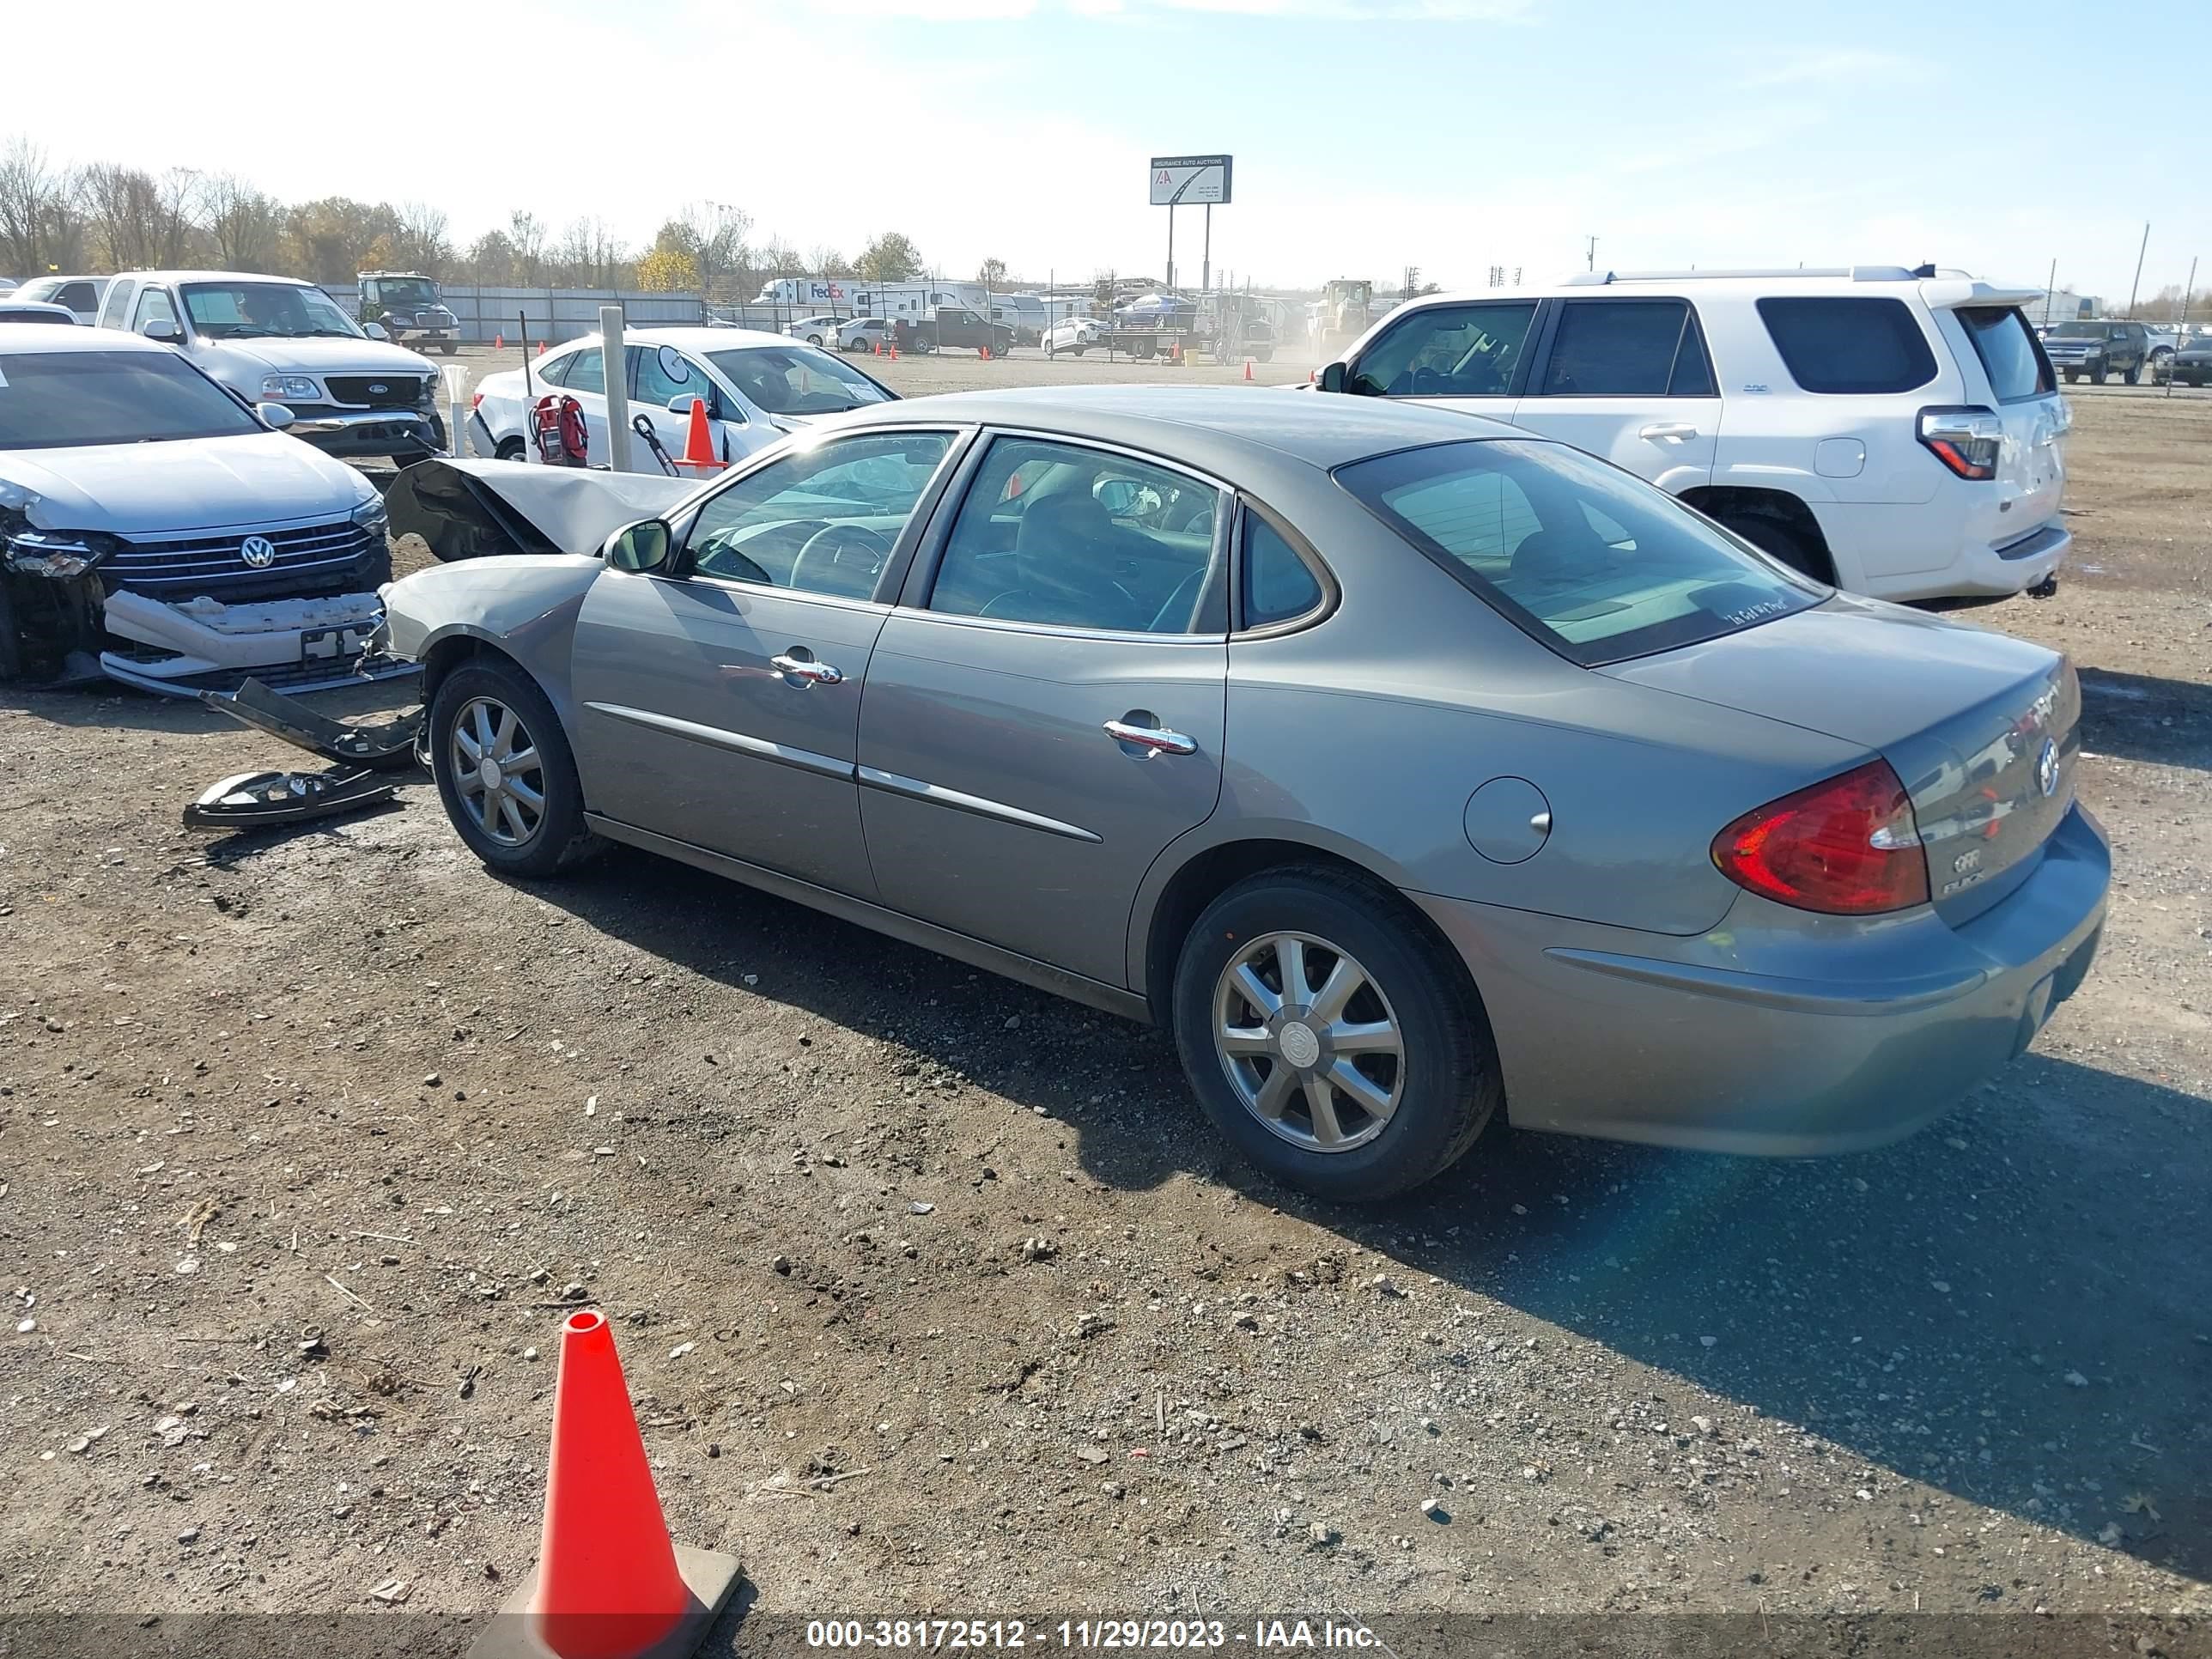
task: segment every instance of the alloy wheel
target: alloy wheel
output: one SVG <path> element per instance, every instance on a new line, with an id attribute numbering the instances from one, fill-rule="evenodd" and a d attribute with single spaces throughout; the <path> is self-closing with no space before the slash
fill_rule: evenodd
<path id="1" fill-rule="evenodd" d="M 449 758 L 456 795 L 477 828 L 500 846 L 519 848 L 527 844 L 540 832 L 546 808 L 543 765 L 536 744 L 518 713 L 495 698 L 480 696 L 461 707 L 450 730 Z"/>
<path id="2" fill-rule="evenodd" d="M 1265 934 L 1245 943 L 1224 967 L 1214 994 L 1212 1041 L 1225 1075 L 1245 1107 L 1274 1134 L 1306 1150 L 1336 1154 L 1365 1145 L 1382 1133 L 1401 1103 L 1405 1080 L 1405 1042 L 1397 1018 L 1372 975 L 1344 950 L 1311 934 L 1285 932 Z"/>

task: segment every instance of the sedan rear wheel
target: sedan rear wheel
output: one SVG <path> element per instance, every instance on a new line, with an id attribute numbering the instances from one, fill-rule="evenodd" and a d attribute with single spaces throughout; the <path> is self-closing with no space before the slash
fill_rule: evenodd
<path id="1" fill-rule="evenodd" d="M 1434 1177 L 1465 1153 L 1503 1097 L 1486 1015 L 1462 966 L 1385 891 L 1349 874 L 1318 868 L 1263 872 L 1218 897 L 1194 926 L 1182 950 L 1172 995 L 1176 1040 L 1188 1077 L 1216 1127 L 1252 1161 L 1279 1179 L 1332 1200 L 1385 1199 Z"/>

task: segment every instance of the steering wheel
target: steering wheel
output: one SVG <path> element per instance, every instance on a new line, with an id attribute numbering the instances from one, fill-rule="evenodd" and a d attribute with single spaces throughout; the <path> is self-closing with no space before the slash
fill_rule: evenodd
<path id="1" fill-rule="evenodd" d="M 800 549 L 792 568 L 791 586 L 848 597 L 871 596 L 892 547 L 890 540 L 872 527 L 848 521 L 829 523 L 809 537 Z"/>

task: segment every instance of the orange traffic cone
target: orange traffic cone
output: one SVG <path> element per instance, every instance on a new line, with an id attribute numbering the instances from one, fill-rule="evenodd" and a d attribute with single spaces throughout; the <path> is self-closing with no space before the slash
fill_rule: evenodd
<path id="1" fill-rule="evenodd" d="M 1243 380 L 1248 382 L 1254 380 L 1254 359 L 1247 356 L 1243 362 Z"/>
<path id="2" fill-rule="evenodd" d="M 890 356 L 892 361 L 898 361 L 899 355 L 895 340 L 890 345 Z"/>
<path id="3" fill-rule="evenodd" d="M 692 402 L 684 455 L 676 464 L 702 474 L 720 470 L 723 464 L 715 455 L 704 398 L 695 398 Z"/>
<path id="4" fill-rule="evenodd" d="M 548 343 L 542 339 L 538 343 L 538 355 L 541 356 L 546 354 Z"/>
<path id="5" fill-rule="evenodd" d="M 739 1564 L 731 1556 L 674 1546 L 669 1536 L 611 1331 L 604 1313 L 580 1310 L 563 1322 L 543 1543 L 538 1566 L 471 1650 L 471 1659 L 635 1659 L 650 1652 L 658 1659 L 692 1652 L 735 1584 Z"/>
<path id="6" fill-rule="evenodd" d="M 495 350 L 501 350 L 504 347 L 503 332 L 495 333 L 494 346 Z"/>
<path id="7" fill-rule="evenodd" d="M 879 358 L 884 355 L 884 343 L 879 337 L 873 343 L 873 354 Z"/>

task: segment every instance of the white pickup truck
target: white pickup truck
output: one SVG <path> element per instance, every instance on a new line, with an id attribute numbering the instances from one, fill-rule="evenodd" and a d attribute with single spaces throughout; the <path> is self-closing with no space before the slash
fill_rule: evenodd
<path id="1" fill-rule="evenodd" d="M 448 440 L 438 410 L 440 373 L 428 358 L 390 343 L 378 324 L 365 331 L 319 288 L 295 279 L 228 271 L 135 271 L 114 277 L 100 307 L 99 323 L 171 344 L 248 404 L 279 404 L 292 412 L 289 433 L 340 460 L 387 458 L 403 464 L 445 453 Z"/>

